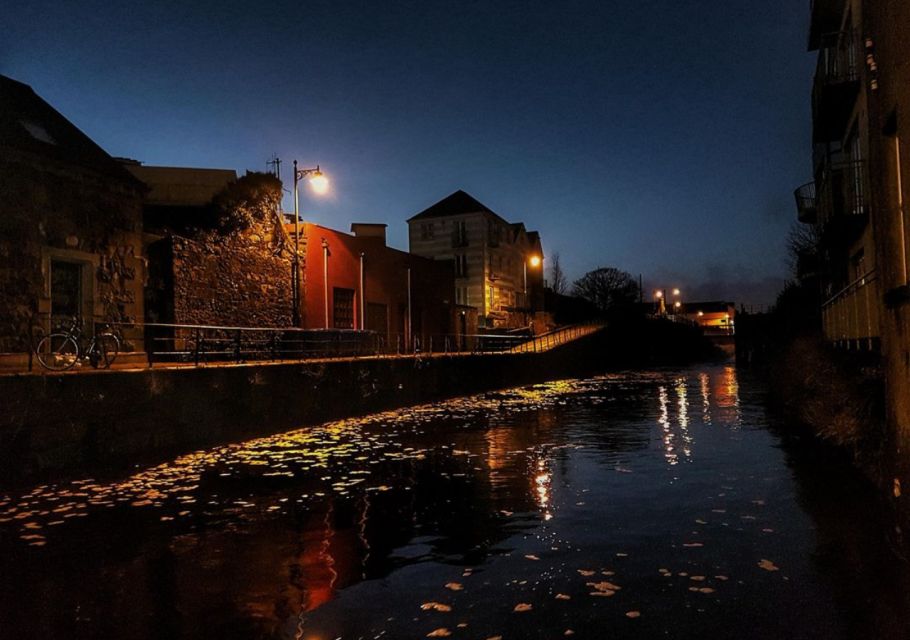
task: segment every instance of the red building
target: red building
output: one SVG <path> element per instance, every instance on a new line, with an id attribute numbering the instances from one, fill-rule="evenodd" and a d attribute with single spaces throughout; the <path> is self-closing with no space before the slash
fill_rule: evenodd
<path id="1" fill-rule="evenodd" d="M 306 222 L 301 225 L 302 325 L 313 330 L 323 328 L 374 331 L 385 338 L 389 348 L 428 345 L 431 338 L 440 346 L 444 337 L 476 333 L 476 309 L 455 304 L 454 263 L 418 257 L 386 246 L 386 224 L 353 223 L 349 234 Z M 293 225 L 288 225 L 289 231 L 293 235 Z"/>

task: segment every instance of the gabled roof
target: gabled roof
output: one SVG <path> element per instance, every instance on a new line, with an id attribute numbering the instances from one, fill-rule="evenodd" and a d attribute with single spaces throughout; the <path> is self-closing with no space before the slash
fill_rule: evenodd
<path id="1" fill-rule="evenodd" d="M 141 184 L 107 153 L 61 114 L 35 93 L 32 87 L 0 74 L 0 147 L 91 170 L 141 189 Z"/>
<path id="2" fill-rule="evenodd" d="M 415 220 L 449 216 L 470 213 L 484 212 L 499 216 L 494 212 L 463 190 L 458 190 L 450 195 L 412 217 L 408 219 L 408 222 Z"/>

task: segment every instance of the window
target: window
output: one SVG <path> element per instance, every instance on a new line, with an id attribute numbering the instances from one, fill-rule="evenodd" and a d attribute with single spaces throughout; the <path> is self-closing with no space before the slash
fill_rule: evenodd
<path id="1" fill-rule="evenodd" d="M 455 267 L 456 277 L 468 277 L 467 256 L 464 254 L 459 254 L 455 256 Z"/>
<path id="2" fill-rule="evenodd" d="M 431 222 L 427 223 L 421 223 L 421 240 L 429 240 L 434 239 L 435 233 L 434 224 Z"/>
<path id="3" fill-rule="evenodd" d="M 20 124 L 24 127 L 31 136 L 35 139 L 48 144 L 56 144 L 56 141 L 41 124 L 32 121 L 20 120 Z"/>
<path id="4" fill-rule="evenodd" d="M 51 260 L 50 279 L 51 307 L 52 323 L 58 323 L 74 316 L 82 316 L 82 289 L 83 265 L 78 263 L 59 260 Z"/>
<path id="5" fill-rule="evenodd" d="M 338 329 L 353 329 L 354 311 L 354 289 L 335 288 L 333 290 L 334 327 Z"/>
<path id="6" fill-rule="evenodd" d="M 466 224 L 464 220 L 454 222 L 454 228 L 452 236 L 452 247 L 463 247 L 468 246 L 468 238 Z"/>

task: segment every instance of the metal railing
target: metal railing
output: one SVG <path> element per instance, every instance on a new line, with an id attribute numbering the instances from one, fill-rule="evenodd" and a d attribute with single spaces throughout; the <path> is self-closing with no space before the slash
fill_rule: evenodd
<path id="1" fill-rule="evenodd" d="M 575 325 L 558 329 L 540 335 L 534 336 L 515 346 L 509 351 L 512 353 L 526 353 L 530 352 L 537 353 L 546 351 L 594 333 L 604 328 L 604 324 L 594 323 L 596 324 Z"/>
<path id="2" fill-rule="evenodd" d="M 838 292 L 822 305 L 822 320 L 825 339 L 845 348 L 872 350 L 880 337 L 878 284 L 876 274 L 874 270 L 865 274 Z"/>
<path id="3" fill-rule="evenodd" d="M 817 209 L 816 186 L 814 182 L 810 182 L 797 188 L 794 193 L 796 202 L 799 222 L 809 224 L 815 223 Z"/>

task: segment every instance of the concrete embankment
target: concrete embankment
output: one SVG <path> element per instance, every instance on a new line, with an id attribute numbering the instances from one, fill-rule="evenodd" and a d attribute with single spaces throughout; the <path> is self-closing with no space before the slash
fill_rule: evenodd
<path id="1" fill-rule="evenodd" d="M 152 463 L 178 453 L 336 419 L 514 385 L 584 373 L 597 363 L 603 346 L 603 334 L 594 334 L 544 353 L 348 359 L 303 362 L 106 372 L 97 374 L 8 376 L 0 378 L 3 409 L 0 421 L 0 480 L 3 484 L 72 472 L 104 473 L 131 465 Z"/>

